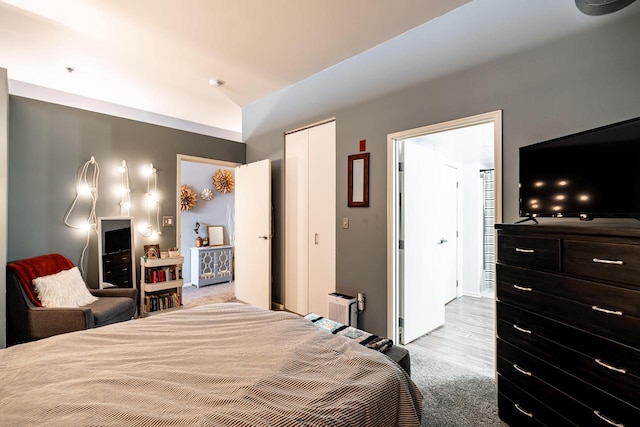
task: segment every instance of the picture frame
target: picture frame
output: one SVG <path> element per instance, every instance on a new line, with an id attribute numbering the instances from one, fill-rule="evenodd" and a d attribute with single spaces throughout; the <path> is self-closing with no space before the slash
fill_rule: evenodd
<path id="1" fill-rule="evenodd" d="M 148 245 L 144 245 L 144 253 L 148 260 L 149 259 L 157 259 L 161 258 L 161 254 L 159 245 L 157 244 L 152 244 Z"/>
<path id="2" fill-rule="evenodd" d="M 214 226 L 207 226 L 207 230 L 209 238 L 209 246 L 220 246 L 224 244 L 224 239 L 223 226 L 216 225 Z"/>
<path id="3" fill-rule="evenodd" d="M 362 154 L 348 155 L 348 207 L 369 207 L 369 153 L 360 153 Z"/>

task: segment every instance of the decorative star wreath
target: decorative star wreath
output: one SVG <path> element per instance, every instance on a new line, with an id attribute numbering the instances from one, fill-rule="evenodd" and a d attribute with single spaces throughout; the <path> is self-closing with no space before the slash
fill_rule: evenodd
<path id="1" fill-rule="evenodd" d="M 181 211 L 186 212 L 195 207 L 197 200 L 197 194 L 192 190 L 185 184 L 181 186 L 180 198 L 181 202 Z"/>
<path id="2" fill-rule="evenodd" d="M 234 178 L 231 172 L 227 170 L 219 169 L 212 177 L 214 188 L 221 193 L 226 194 L 231 193 L 234 187 Z"/>

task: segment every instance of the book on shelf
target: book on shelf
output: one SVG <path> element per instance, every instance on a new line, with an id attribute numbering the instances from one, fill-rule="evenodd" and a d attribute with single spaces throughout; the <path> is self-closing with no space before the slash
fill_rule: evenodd
<path id="1" fill-rule="evenodd" d="M 177 280 L 182 278 L 181 270 L 176 266 L 169 266 L 165 267 L 161 267 L 151 268 L 145 269 L 145 277 L 144 279 L 146 283 L 156 283 Z"/>
<path id="2" fill-rule="evenodd" d="M 168 293 L 150 294 L 145 297 L 145 312 L 154 312 L 181 306 L 181 299 L 177 292 L 170 292 Z"/>

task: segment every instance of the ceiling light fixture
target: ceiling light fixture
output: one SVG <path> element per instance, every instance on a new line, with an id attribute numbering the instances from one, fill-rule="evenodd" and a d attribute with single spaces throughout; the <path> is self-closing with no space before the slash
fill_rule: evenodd
<path id="1" fill-rule="evenodd" d="M 213 79 L 209 80 L 210 87 L 220 87 L 224 85 L 225 83 L 225 81 L 217 79 Z"/>
<path id="2" fill-rule="evenodd" d="M 594 16 L 599 16 L 615 12 L 635 2 L 635 0 L 575 0 L 575 4 L 580 11 L 587 15 Z"/>

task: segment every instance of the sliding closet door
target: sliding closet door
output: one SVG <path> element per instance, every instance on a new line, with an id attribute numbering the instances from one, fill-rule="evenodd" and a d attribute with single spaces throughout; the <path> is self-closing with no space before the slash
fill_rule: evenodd
<path id="1" fill-rule="evenodd" d="M 335 269 L 336 257 L 336 155 L 335 121 L 314 127 L 309 129 L 309 295 L 309 311 L 324 316 L 328 316 L 327 303 L 327 294 L 335 292 L 336 284 L 336 273 Z"/>
<path id="2" fill-rule="evenodd" d="M 286 135 L 285 140 L 285 235 L 285 296 L 285 309 L 303 315 L 309 313 L 308 304 L 308 227 L 309 198 L 308 187 L 308 161 L 309 157 L 308 142 L 308 131 L 304 130 Z"/>

